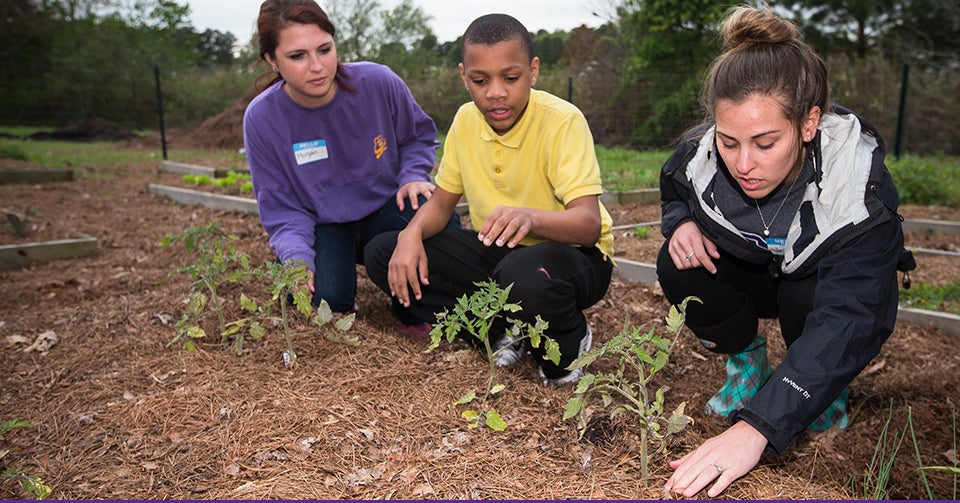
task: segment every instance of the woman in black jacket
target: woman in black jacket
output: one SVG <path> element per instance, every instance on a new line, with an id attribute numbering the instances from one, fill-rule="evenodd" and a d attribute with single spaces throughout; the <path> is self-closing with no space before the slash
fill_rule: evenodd
<path id="1" fill-rule="evenodd" d="M 877 354 L 894 327 L 898 300 L 897 269 L 912 269 L 912 256 L 904 249 L 896 192 L 884 163 L 884 144 L 875 129 L 856 114 L 830 103 L 825 64 L 801 38 L 795 25 L 764 10 L 743 6 L 732 11 L 720 28 L 727 50 L 713 63 L 700 98 L 708 117 L 703 126 L 686 136 L 661 172 L 662 230 L 667 240 L 656 261 L 659 280 L 670 303 L 678 303 L 688 296 L 698 296 L 703 302 L 687 304 L 686 324 L 708 350 L 728 355 L 726 383 L 707 403 L 707 412 L 728 417 L 733 426 L 670 465 L 675 471 L 664 488 L 690 498 L 716 478 L 707 495 L 714 497 L 756 465 L 766 447 L 780 454 L 808 427 L 815 430 L 847 426 L 847 386 Z M 768 364 L 764 337 L 757 333 L 759 318 L 778 318 L 787 349 L 784 361 L 773 371 Z"/>

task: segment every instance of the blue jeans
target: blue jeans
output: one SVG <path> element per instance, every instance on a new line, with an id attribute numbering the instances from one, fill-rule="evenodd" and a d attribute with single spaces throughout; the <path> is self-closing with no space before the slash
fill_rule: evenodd
<path id="1" fill-rule="evenodd" d="M 319 306 L 321 299 L 325 299 L 333 312 L 345 312 L 353 310 L 355 300 L 357 280 L 356 275 L 356 264 L 364 264 L 363 252 L 365 245 L 377 235 L 384 232 L 402 230 L 413 217 L 415 213 L 407 200 L 404 211 L 399 211 L 395 199 L 391 197 L 380 209 L 358 221 L 343 223 L 321 224 L 315 227 L 314 249 L 316 254 L 315 262 L 314 293 L 312 300 L 313 306 Z M 454 212 L 447 227 L 460 228 L 459 216 Z M 427 200 L 421 195 L 419 201 L 420 206 Z"/>

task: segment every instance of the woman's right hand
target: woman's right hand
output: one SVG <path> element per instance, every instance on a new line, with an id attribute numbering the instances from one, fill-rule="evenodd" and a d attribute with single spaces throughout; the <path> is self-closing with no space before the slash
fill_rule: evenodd
<path id="1" fill-rule="evenodd" d="M 421 284 L 425 285 L 429 284 L 427 258 L 422 239 L 408 228 L 398 234 L 397 243 L 388 265 L 388 281 L 391 296 L 395 296 L 404 307 L 410 307 L 410 294 L 413 293 L 413 297 L 418 300 L 422 298 Z"/>
<path id="2" fill-rule="evenodd" d="M 664 486 L 664 494 L 677 494 L 688 499 L 693 497 L 711 482 L 717 480 L 707 492 L 708 497 L 715 498 L 734 481 L 751 471 L 757 464 L 768 443 L 766 438 L 752 426 L 743 421 L 739 421 L 724 432 L 708 440 L 698 448 L 675 461 L 670 461 L 669 466 L 675 471 Z"/>
<path id="3" fill-rule="evenodd" d="M 694 221 L 690 220 L 683 223 L 675 230 L 670 239 L 668 250 L 676 268 L 680 270 L 691 269 L 697 267 L 703 267 L 712 274 L 718 272 L 712 260 L 720 257 L 718 249 L 715 244 L 702 233 Z"/>

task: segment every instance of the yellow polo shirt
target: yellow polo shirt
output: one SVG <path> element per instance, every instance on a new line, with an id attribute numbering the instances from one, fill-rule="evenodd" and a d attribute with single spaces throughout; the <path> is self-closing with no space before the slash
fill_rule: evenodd
<path id="1" fill-rule="evenodd" d="M 586 120 L 578 108 L 568 102 L 543 91 L 532 89 L 527 110 L 511 130 L 501 137 L 495 133 L 472 101 L 460 106 L 446 137 L 443 155 L 435 183 L 448 192 L 466 195 L 472 226 L 478 230 L 494 208 L 501 205 L 562 212 L 570 201 L 586 195 L 601 195 L 603 191 L 592 135 Z M 597 246 L 606 257 L 613 258 L 612 218 L 600 202 L 602 227 Z M 546 240 L 528 235 L 520 243 L 529 246 Z"/>

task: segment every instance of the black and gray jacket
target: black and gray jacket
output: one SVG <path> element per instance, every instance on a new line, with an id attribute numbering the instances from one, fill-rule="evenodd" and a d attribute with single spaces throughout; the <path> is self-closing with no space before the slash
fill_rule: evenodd
<path id="1" fill-rule="evenodd" d="M 802 336 L 790 346 L 783 361 L 747 406 L 731 416 L 731 421 L 745 420 L 766 436 L 772 449 L 780 454 L 809 426 L 868 363 L 877 355 L 894 328 L 898 304 L 897 270 L 912 270 L 915 266 L 911 253 L 904 249 L 897 191 L 884 164 L 885 145 L 874 127 L 848 110 L 836 106 L 835 112 L 824 115 L 812 146 L 813 180 L 804 189 L 803 201 L 790 226 L 783 257 L 775 256 L 744 237 L 713 205 L 709 187 L 725 167 L 717 152 L 713 127 L 684 139 L 661 171 L 662 231 L 668 240 L 677 226 L 691 219 L 723 252 L 758 265 L 765 265 L 784 280 L 818 274 L 814 306 L 805 324 Z"/>

